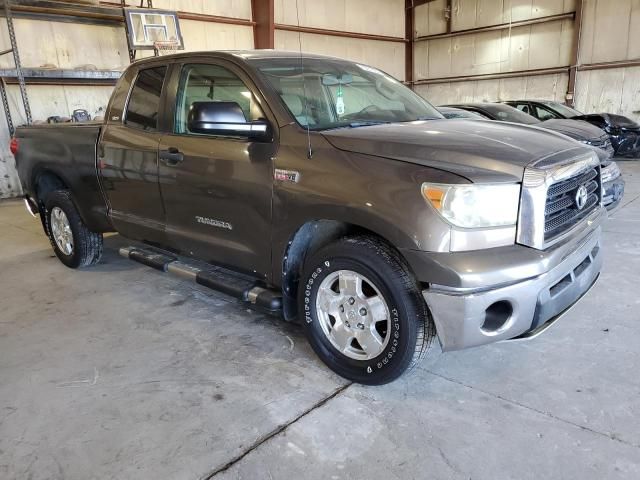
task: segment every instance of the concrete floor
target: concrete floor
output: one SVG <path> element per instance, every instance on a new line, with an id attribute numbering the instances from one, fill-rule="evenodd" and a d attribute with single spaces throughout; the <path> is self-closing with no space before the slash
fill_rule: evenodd
<path id="1" fill-rule="evenodd" d="M 627 180 L 627 196 L 605 227 L 606 266 L 598 284 L 555 328 L 531 342 L 500 344 L 462 352 L 435 355 L 414 372 L 391 385 L 376 388 L 350 385 L 324 367 L 306 344 L 299 328 L 248 310 L 231 299 L 118 257 L 116 251 L 127 242 L 117 236 L 108 238 L 104 261 L 96 268 L 72 272 L 55 259 L 38 222 L 27 215 L 19 201 L 0 202 L 0 479 L 9 479 L 315 479 L 636 479 L 640 477 L 640 304 L 637 292 L 640 258 L 640 162 L 621 164 Z"/>

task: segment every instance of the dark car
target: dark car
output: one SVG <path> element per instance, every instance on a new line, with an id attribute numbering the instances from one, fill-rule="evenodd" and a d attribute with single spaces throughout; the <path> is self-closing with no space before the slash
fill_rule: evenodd
<path id="1" fill-rule="evenodd" d="M 542 121 L 552 119 L 568 119 L 585 121 L 603 130 L 608 134 L 615 151 L 615 155 L 636 158 L 640 156 L 640 125 L 625 116 L 607 113 L 584 114 L 572 108 L 557 102 L 547 101 L 518 100 L 503 102 L 533 116 Z"/>
<path id="2" fill-rule="evenodd" d="M 458 111 L 462 110 L 474 115 L 479 115 L 486 119 L 525 124 L 554 131 L 570 137 L 584 144 L 594 147 L 601 162 L 601 167 L 603 174 L 603 185 L 605 192 L 603 199 L 604 204 L 609 210 L 618 205 L 623 196 L 625 184 L 618 167 L 611 159 L 614 152 L 606 133 L 587 122 L 564 119 L 552 119 L 541 121 L 522 110 L 502 103 L 474 103 L 438 107 L 441 112 L 447 118 L 446 110 L 454 110 Z"/>

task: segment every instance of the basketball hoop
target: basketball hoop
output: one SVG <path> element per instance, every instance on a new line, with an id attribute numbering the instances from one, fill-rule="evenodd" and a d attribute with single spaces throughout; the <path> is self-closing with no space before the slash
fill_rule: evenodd
<path id="1" fill-rule="evenodd" d="M 166 41 L 154 41 L 153 44 L 154 51 L 156 56 L 166 55 L 174 53 L 180 49 L 180 42 L 173 40 Z"/>

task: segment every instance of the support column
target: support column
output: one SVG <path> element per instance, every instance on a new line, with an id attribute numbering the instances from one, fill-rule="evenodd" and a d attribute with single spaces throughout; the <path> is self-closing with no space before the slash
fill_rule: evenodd
<path id="1" fill-rule="evenodd" d="M 405 39 L 407 40 L 405 44 L 405 83 L 411 88 L 413 88 L 414 74 L 414 48 L 415 26 L 415 16 L 413 0 L 405 0 Z"/>
<path id="2" fill-rule="evenodd" d="M 579 60 L 580 44 L 582 24 L 583 0 L 576 0 L 576 7 L 574 21 L 574 32 L 573 45 L 571 57 L 571 61 L 569 71 L 569 76 L 567 92 L 565 98 L 565 104 L 571 107 L 575 107 L 575 92 L 576 82 Z"/>
<path id="3" fill-rule="evenodd" d="M 274 0 L 252 0 L 252 19 L 254 23 L 253 31 L 254 35 L 254 48 L 259 49 L 274 49 L 274 32 L 275 28 L 274 11 Z"/>

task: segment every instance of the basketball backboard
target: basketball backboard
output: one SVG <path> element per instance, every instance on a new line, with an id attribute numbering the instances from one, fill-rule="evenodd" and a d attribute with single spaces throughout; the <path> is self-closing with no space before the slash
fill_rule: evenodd
<path id="1" fill-rule="evenodd" d="M 178 16 L 176 12 L 163 10 L 126 8 L 124 9 L 130 48 L 133 50 L 142 50 L 147 49 L 152 50 L 157 48 L 158 43 L 175 42 L 176 44 L 175 49 L 181 50 L 184 49 L 184 45 L 180 29 Z"/>

